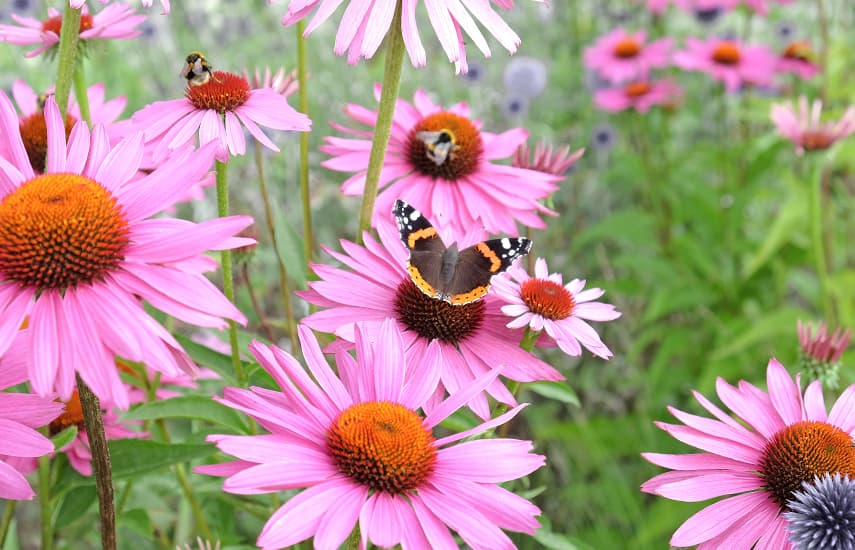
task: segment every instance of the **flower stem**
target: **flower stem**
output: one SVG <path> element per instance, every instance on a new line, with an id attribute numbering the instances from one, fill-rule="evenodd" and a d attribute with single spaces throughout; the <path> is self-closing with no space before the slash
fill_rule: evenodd
<path id="1" fill-rule="evenodd" d="M 826 11 L 824 0 L 817 0 L 816 2 L 819 27 L 820 42 L 819 63 L 822 80 L 820 91 L 820 97 L 824 104 L 827 100 L 829 75 L 828 74 L 829 31 L 829 22 Z"/>
<path id="2" fill-rule="evenodd" d="M 271 342 L 275 342 L 276 338 L 264 312 L 263 307 L 259 301 L 254 288 L 252 282 L 249 272 L 249 262 L 243 262 L 239 264 L 240 266 L 240 277 L 247 290 L 253 307 L 258 317 L 261 328 L 265 335 Z"/>
<path id="3" fill-rule="evenodd" d="M 55 88 L 55 99 L 63 118 L 66 116 L 72 83 L 78 47 L 81 16 L 81 9 L 74 9 L 67 3 L 63 14 L 58 49 L 58 61 L 57 78 Z"/>
<path id="4" fill-rule="evenodd" d="M 405 50 L 401 27 L 401 4 L 399 0 L 396 4 L 396 11 L 389 31 L 386 38 L 387 42 L 385 57 L 384 76 L 366 178 L 360 214 L 359 226 L 356 241 L 361 244 L 363 240 L 363 232 L 370 229 L 374 206 L 378 190 L 378 184 L 390 136 L 395 105 L 398 97 L 403 59 Z"/>
<path id="5" fill-rule="evenodd" d="M 824 167 L 821 160 L 817 159 L 814 165 L 810 196 L 810 214 L 811 233 L 813 253 L 818 280 L 823 316 L 829 323 L 834 323 L 831 299 L 828 290 L 828 272 L 822 227 L 822 204 Z"/>
<path id="6" fill-rule="evenodd" d="M 309 132 L 300 132 L 300 150 L 299 179 L 302 205 L 304 249 L 305 260 L 307 268 L 313 260 L 313 236 L 309 184 L 309 164 L 308 160 L 309 146 Z M 306 50 L 306 40 L 303 35 L 306 25 L 305 20 L 301 20 L 296 24 L 297 46 L 297 66 L 299 90 L 299 111 L 307 115 L 309 108 L 308 100 Z M 292 335 L 292 346 L 294 340 Z M 291 332 L 289 323 L 289 333 Z"/>
<path id="7" fill-rule="evenodd" d="M 216 184 L 218 216 L 225 217 L 229 215 L 229 204 L 227 170 L 227 163 L 216 160 Z M 246 387 L 247 382 L 241 359 L 238 345 L 236 324 L 234 320 L 229 319 L 228 323 L 232 362 L 239 387 Z M 232 254 L 230 250 L 221 250 L 221 257 L 224 294 L 230 302 L 235 303 Z"/>
<path id="8" fill-rule="evenodd" d="M 38 493 L 40 508 L 41 538 L 41 550 L 51 550 L 53 547 L 53 521 L 52 517 L 53 513 L 50 488 L 51 484 L 50 462 L 51 458 L 48 454 L 38 458 L 38 473 L 39 489 Z"/>
<path id="9" fill-rule="evenodd" d="M 14 516 L 14 512 L 16 507 L 17 501 L 13 500 L 5 500 L 2 522 L 0 525 L 0 549 L 4 546 L 10 525 Z"/>
<path id="10" fill-rule="evenodd" d="M 79 107 L 80 113 L 82 118 L 91 129 L 92 123 L 88 99 L 88 94 L 85 77 L 85 73 L 83 63 L 77 63 L 73 72 L 73 82 L 76 99 Z"/>
<path id="11" fill-rule="evenodd" d="M 84 420 L 84 424 L 92 457 L 92 464 L 95 476 L 101 524 L 101 541 L 103 550 L 115 550 L 117 546 L 115 520 L 114 499 L 109 450 L 105 433 L 101 408 L 98 398 L 77 373 L 76 379 Z"/>
<path id="12" fill-rule="evenodd" d="M 531 329 L 530 327 L 526 327 L 526 330 L 521 340 L 520 344 L 520 348 L 528 352 L 532 352 L 538 338 L 540 334 L 540 331 L 536 331 Z"/>
<path id="13" fill-rule="evenodd" d="M 278 265 L 280 282 L 280 294 L 286 317 L 287 327 L 292 350 L 296 350 L 297 342 L 297 336 L 296 323 L 291 300 L 287 270 L 281 257 L 275 227 L 275 222 L 265 175 L 263 157 L 260 142 L 254 141 L 254 156 L 257 169 L 259 182 L 268 232 L 273 246 Z M 307 262 L 311 260 L 311 252 L 309 251 L 307 257 Z M 301 158 L 301 172 L 303 163 Z"/>

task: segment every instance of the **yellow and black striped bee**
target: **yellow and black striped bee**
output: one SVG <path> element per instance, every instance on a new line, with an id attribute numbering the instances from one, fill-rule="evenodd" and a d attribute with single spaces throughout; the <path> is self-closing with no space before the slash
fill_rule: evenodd
<path id="1" fill-rule="evenodd" d="M 442 166 L 458 147 L 454 134 L 449 129 L 444 129 L 439 131 L 421 131 L 416 133 L 416 138 L 422 141 L 425 144 L 427 157 L 438 166 Z"/>
<path id="2" fill-rule="evenodd" d="M 211 67 L 203 53 L 198 51 L 193 51 L 188 54 L 185 61 L 185 64 L 180 73 L 181 77 L 186 79 L 190 85 L 199 86 L 206 84 L 212 78 L 216 79 L 213 74 Z"/>

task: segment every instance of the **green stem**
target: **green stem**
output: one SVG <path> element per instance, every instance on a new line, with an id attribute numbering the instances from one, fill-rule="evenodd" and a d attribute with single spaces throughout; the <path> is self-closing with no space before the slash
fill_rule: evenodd
<path id="1" fill-rule="evenodd" d="M 227 164 L 216 160 L 216 185 L 218 217 L 225 217 L 229 215 L 229 204 L 227 170 Z M 239 387 L 246 387 L 247 381 L 240 355 L 237 337 L 237 329 L 235 321 L 229 319 L 228 323 L 232 362 Z M 235 303 L 232 255 L 230 250 L 221 250 L 221 257 L 224 294 L 230 302 Z"/>
<path id="2" fill-rule="evenodd" d="M 810 218 L 812 245 L 819 286 L 823 317 L 829 323 L 834 323 L 832 305 L 828 289 L 828 270 L 823 235 L 822 224 L 823 164 L 821 160 L 816 159 L 813 169 L 813 177 L 811 182 L 810 205 Z"/>
<path id="3" fill-rule="evenodd" d="M 88 92 L 86 84 L 85 73 L 83 63 L 78 63 L 73 72 L 73 82 L 75 95 L 79 108 L 82 119 L 91 127 L 92 123 L 88 99 Z"/>
<path id="4" fill-rule="evenodd" d="M 249 272 L 249 262 L 242 262 L 240 265 L 240 271 L 241 277 L 249 295 L 253 309 L 258 317 L 261 328 L 267 338 L 272 342 L 276 341 L 275 336 L 265 314 L 262 306 L 257 297 Z"/>
<path id="5" fill-rule="evenodd" d="M 132 492 L 134 480 L 128 480 L 125 484 L 123 488 L 119 498 L 117 502 L 116 511 L 117 516 L 120 516 L 126 506 Z"/>
<path id="6" fill-rule="evenodd" d="M 53 521 L 52 517 L 53 513 L 51 495 L 51 479 L 50 470 L 51 458 L 49 454 L 38 458 L 38 475 L 39 489 L 38 493 L 40 508 L 41 538 L 41 550 L 51 550 L 53 547 Z"/>
<path id="7" fill-rule="evenodd" d="M 357 550 L 360 548 L 360 544 L 361 540 L 360 531 L 357 526 L 351 533 L 348 537 L 345 543 L 346 550 Z"/>
<path id="8" fill-rule="evenodd" d="M 297 335 L 296 322 L 291 301 L 287 270 L 281 256 L 276 233 L 274 217 L 265 175 L 263 157 L 260 143 L 255 140 L 254 145 L 255 160 L 268 231 L 277 261 L 280 281 L 280 295 L 286 317 L 288 333 L 290 338 L 292 351 L 297 349 Z M 309 249 L 307 261 L 311 261 Z M 301 158 L 301 173 L 303 162 Z"/>
<path id="9" fill-rule="evenodd" d="M 4 510 L 2 519 L 2 523 L 0 523 L 0 549 L 5 545 L 6 538 L 14 515 L 14 512 L 16 507 L 17 501 L 13 500 L 7 500 L 4 506 Z"/>
<path id="10" fill-rule="evenodd" d="M 57 79 L 55 87 L 55 100 L 64 119 L 67 111 L 78 47 L 81 16 L 81 9 L 73 9 L 66 2 L 66 7 L 62 17 L 62 23 L 60 31 L 60 39 L 58 47 L 58 60 Z"/>
<path id="11" fill-rule="evenodd" d="M 405 50 L 401 27 L 401 2 L 398 0 L 391 27 L 386 37 L 387 43 L 385 57 L 384 77 L 381 94 L 368 165 L 357 236 L 357 242 L 361 244 L 363 240 L 363 232 L 370 229 L 374 206 L 378 190 L 379 179 L 390 135 L 395 105 L 398 97 L 403 59 Z"/>
<path id="12" fill-rule="evenodd" d="M 93 472 L 95 477 L 99 506 L 99 514 L 101 522 L 101 541 L 103 550 L 117 550 L 114 498 L 109 450 L 104 429 L 102 412 L 99 400 L 77 373 L 77 386 L 84 418 L 84 424 L 91 452 Z"/>
<path id="13" fill-rule="evenodd" d="M 533 331 L 530 327 L 526 327 L 525 331 L 519 345 L 524 351 L 532 352 L 540 334 L 540 331 Z M 524 386 L 520 381 L 508 380 L 507 387 L 510 391 L 514 399 L 516 399 Z M 511 424 L 507 422 L 497 428 L 497 435 L 504 438 L 508 433 Z M 501 403 L 497 409 L 496 417 L 505 413 L 509 408 L 508 404 Z"/>
<path id="14" fill-rule="evenodd" d="M 528 352 L 532 352 L 538 338 L 540 334 L 540 331 L 536 331 L 531 329 L 530 327 L 526 327 L 526 330 L 521 340 L 520 344 L 520 348 Z"/>
<path id="15" fill-rule="evenodd" d="M 313 236 L 309 184 L 309 164 L 308 160 L 309 148 L 309 132 L 300 132 L 300 150 L 299 179 L 302 205 L 303 223 L 304 253 L 307 270 L 313 259 Z M 308 79 L 306 56 L 306 40 L 303 35 L 306 25 L 305 20 L 301 20 L 296 24 L 297 44 L 297 66 L 299 90 L 299 111 L 307 115 L 309 111 L 307 79 Z M 294 340 L 292 335 L 292 345 Z"/>
<path id="16" fill-rule="evenodd" d="M 824 104 L 827 100 L 828 84 L 829 80 L 828 69 L 829 35 L 829 18 L 827 17 L 824 0 L 817 0 L 816 2 L 819 28 L 820 42 L 819 63 L 822 82 L 820 90 L 820 97 Z"/>

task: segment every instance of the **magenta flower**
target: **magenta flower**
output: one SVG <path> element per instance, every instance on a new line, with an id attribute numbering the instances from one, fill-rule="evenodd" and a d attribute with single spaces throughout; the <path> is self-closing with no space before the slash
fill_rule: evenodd
<path id="1" fill-rule="evenodd" d="M 667 107 L 673 107 L 681 100 L 683 93 L 682 88 L 671 80 L 667 79 L 653 81 L 636 81 L 617 88 L 609 88 L 598 90 L 594 95 L 595 106 L 600 109 L 611 112 L 618 112 L 629 109 L 634 109 L 638 112 L 645 113 L 653 106 L 660 105 Z"/>
<path id="2" fill-rule="evenodd" d="M 773 358 L 767 368 L 768 393 L 742 380 L 735 388 L 719 378 L 716 384 L 718 396 L 736 415 L 731 416 L 695 391 L 694 397 L 715 419 L 698 416 L 669 407 L 670 411 L 683 425 L 661 423 L 656 424 L 676 439 L 704 451 L 696 454 L 673 454 L 643 453 L 643 457 L 654 464 L 673 470 L 659 475 L 643 483 L 640 490 L 674 500 L 696 502 L 727 495 L 727 497 L 704 508 L 685 521 L 672 536 L 670 544 L 679 547 L 791 549 L 792 545 L 787 539 L 787 520 L 784 515 L 795 493 L 801 490 L 803 482 L 813 483 L 816 476 L 839 473 L 852 477 L 855 472 L 855 446 L 851 443 L 855 428 L 855 385 L 849 386 L 827 414 L 820 382 L 812 382 L 802 395 L 799 376 L 794 381 L 780 364 Z"/>
<path id="3" fill-rule="evenodd" d="M 406 270 L 407 251 L 390 223 L 379 226 L 380 242 L 366 234 L 364 247 L 342 240 L 343 254 L 327 250 L 329 254 L 352 270 L 316 264 L 312 267 L 320 280 L 309 282 L 310 290 L 297 293 L 312 304 L 325 308 L 306 317 L 302 322 L 313 329 L 333 333 L 350 342 L 354 342 L 354 327 L 356 323 L 367 322 L 366 331 L 387 319 L 393 319 L 403 334 L 407 360 L 414 370 L 431 368 L 430 364 L 438 356 L 441 382 L 432 400 L 425 405 L 431 410 L 447 391 L 451 393 L 495 366 L 506 365 L 502 374 L 509 379 L 524 382 L 539 380 L 562 380 L 562 375 L 546 363 L 518 347 L 523 331 L 507 328 L 499 303 L 491 294 L 471 304 L 456 306 L 426 296 L 415 286 Z M 500 402 L 514 406 L 515 399 L 498 379 L 487 388 L 487 392 Z M 480 394 L 469 403 L 473 411 L 482 418 L 489 418 L 490 412 L 486 397 Z M 461 248 L 473 243 L 459 238 Z"/>
<path id="4" fill-rule="evenodd" d="M 294 69 L 286 74 L 285 69 L 281 67 L 273 74 L 267 66 L 262 74 L 257 67 L 251 76 L 246 68 L 242 70 L 243 77 L 250 85 L 252 89 L 263 88 L 271 88 L 277 93 L 287 98 L 299 90 L 299 82 L 297 78 L 297 71 Z"/>
<path id="5" fill-rule="evenodd" d="M 814 77 L 819 71 L 819 66 L 812 62 L 813 52 L 808 41 L 795 41 L 787 46 L 778 58 L 778 63 L 776 67 L 776 72 L 781 73 L 791 73 L 796 75 L 803 80 L 808 80 Z"/>
<path id="6" fill-rule="evenodd" d="M 48 424 L 63 411 L 63 405 L 51 399 L 27 393 L 0 392 L 0 499 L 31 500 L 35 493 L 23 475 L 30 472 L 22 467 L 27 461 L 53 452 L 54 447 L 51 441 L 41 434 L 36 429 Z M 0 358 L 0 390 L 4 390 L 27 380 L 27 370 L 24 362 Z"/>
<path id="7" fill-rule="evenodd" d="M 363 546 L 418 548 L 457 548 L 450 529 L 472 548 L 515 548 L 502 529 L 532 534 L 539 527 L 537 506 L 497 485 L 527 475 L 544 465 L 544 456 L 532 454 L 532 442 L 509 439 L 481 439 L 459 442 L 502 424 L 517 414 L 524 405 L 466 431 L 438 437 L 432 429 L 493 382 L 499 369 L 488 371 L 460 387 L 430 413 L 418 413 L 434 390 L 438 374 L 434 361 L 425 369 L 406 363 L 404 337 L 392 321 L 380 324 L 376 343 L 356 329 L 357 355 L 337 354 L 337 370 L 332 371 L 310 330 L 300 326 L 300 343 L 308 368 L 280 349 L 255 342 L 249 347 L 262 367 L 275 379 L 281 390 L 226 388 L 221 403 L 247 414 L 272 434 L 251 436 L 209 435 L 222 452 L 238 457 L 234 462 L 197 467 L 196 472 L 227 477 L 222 489 L 235 494 L 260 494 L 296 489 L 306 489 L 290 499 L 269 518 L 256 543 L 263 549 L 285 548 L 314 536 L 314 548 L 338 548 L 358 524 Z"/>
<path id="8" fill-rule="evenodd" d="M 548 197 L 557 187 L 555 183 L 562 178 L 549 174 L 490 162 L 510 158 L 528 136 L 527 130 L 517 128 L 498 134 L 480 131 L 480 121 L 471 120 L 468 104 L 459 103 L 446 110 L 432 102 L 423 90 L 417 90 L 412 104 L 398 99 L 391 132 L 391 136 L 379 183 L 381 189 L 376 201 L 373 220 L 374 225 L 388 221 L 395 200 L 402 199 L 413 205 L 438 226 L 449 226 L 457 234 L 464 234 L 474 227 L 483 227 L 488 232 L 518 236 L 517 222 L 530 227 L 541 228 L 545 226 L 538 213 L 555 214 L 537 201 Z M 373 130 L 360 130 L 334 125 L 338 129 L 354 138 L 326 137 L 321 150 L 333 157 L 321 164 L 332 171 L 357 172 L 343 183 L 342 193 L 359 197 L 363 193 Z M 354 120 L 369 127 L 375 124 L 376 112 L 350 103 L 344 111 Z M 432 141 L 444 133 L 452 139 L 445 155 L 437 156 Z M 380 91 L 378 86 L 374 92 L 378 100 Z"/>
<path id="9" fill-rule="evenodd" d="M 827 323 L 821 322 L 815 326 L 811 323 L 804 323 L 798 319 L 797 329 L 801 353 L 806 357 L 819 362 L 828 363 L 835 363 L 840 360 L 841 356 L 848 346 L 853 332 L 848 329 L 844 331 L 839 328 L 829 335 Z"/>
<path id="10" fill-rule="evenodd" d="M 855 130 L 855 105 L 849 106 L 840 119 L 835 122 L 821 123 L 822 100 L 817 99 L 809 106 L 806 96 L 800 96 L 798 103 L 798 112 L 788 103 L 772 104 L 770 116 L 780 134 L 794 143 L 798 154 L 803 155 L 805 151 L 811 151 L 824 150 L 830 147 L 836 142 L 852 134 Z"/>
<path id="11" fill-rule="evenodd" d="M 458 72 L 467 72 L 464 32 L 486 58 L 491 56 L 491 51 L 476 21 L 512 55 L 522 40 L 505 22 L 493 8 L 492 3 L 506 10 L 513 7 L 513 0 L 480 0 L 476 2 L 456 2 L 452 0 L 428 0 L 425 5 L 429 20 L 449 61 L 454 62 Z M 334 51 L 337 56 L 347 54 L 347 63 L 356 64 L 361 58 L 371 59 L 389 31 L 395 9 L 395 2 L 385 2 L 368 3 L 360 1 L 350 1 L 345 9 L 335 38 Z M 303 34 L 307 36 L 328 19 L 341 4 L 343 0 L 291 0 L 282 21 L 282 25 L 291 25 L 307 17 L 314 9 L 318 8 Z M 402 33 L 405 46 L 412 64 L 417 67 L 425 66 L 427 57 L 420 36 L 416 16 L 417 1 L 402 2 Z"/>
<path id="12" fill-rule="evenodd" d="M 69 0 L 69 4 L 76 9 L 80 8 L 86 4 L 86 0 Z M 163 15 L 169 14 L 170 10 L 170 0 L 160 0 L 163 10 Z M 141 0 L 142 5 L 146 7 L 151 7 L 153 3 L 153 0 Z M 110 0 L 99 0 L 102 4 L 106 4 L 110 2 Z"/>
<path id="13" fill-rule="evenodd" d="M 140 35 L 142 31 L 137 28 L 145 20 L 145 16 L 136 15 L 129 5 L 124 3 L 117 3 L 107 7 L 93 16 L 84 8 L 81 20 L 79 34 L 81 42 L 98 39 L 129 39 Z M 24 57 L 34 57 L 58 44 L 62 20 L 62 14 L 54 8 L 48 8 L 48 19 L 42 21 L 13 14 L 11 16 L 18 25 L 0 25 L 0 41 L 18 45 L 39 45 L 36 49 L 27 53 Z"/>
<path id="14" fill-rule="evenodd" d="M 622 28 L 617 28 L 597 39 L 593 46 L 587 47 L 584 54 L 584 62 L 586 67 L 597 72 L 604 78 L 613 82 L 620 82 L 637 79 L 646 79 L 651 69 L 662 68 L 670 65 L 671 52 L 673 40 L 669 38 L 664 38 L 650 42 L 646 42 L 647 34 L 644 30 L 631 33 Z"/>
<path id="15" fill-rule="evenodd" d="M 714 38 L 705 41 L 694 38 L 687 38 L 687 50 L 674 53 L 674 63 L 684 70 L 706 72 L 713 78 L 723 82 L 726 90 L 734 93 L 744 84 L 763 86 L 771 83 L 777 63 L 777 56 L 764 46 L 745 45 L 737 41 Z"/>
<path id="16" fill-rule="evenodd" d="M 547 145 L 542 141 L 535 146 L 533 156 L 527 143 L 521 144 L 515 152 L 512 162 L 513 166 L 537 171 L 564 177 L 573 164 L 584 154 L 585 148 L 580 148 L 571 154 L 569 144 L 554 149 L 552 145 Z"/>
<path id="17" fill-rule="evenodd" d="M 184 98 L 152 103 L 133 115 L 132 120 L 136 124 L 135 129 L 143 131 L 146 143 L 153 146 L 154 160 L 165 158 L 170 151 L 180 148 L 194 141 L 197 133 L 201 146 L 215 140 L 218 144 L 216 159 L 226 163 L 230 155 L 243 155 L 247 151 L 242 125 L 259 143 L 278 153 L 279 149 L 264 133 L 258 125 L 278 130 L 293 131 L 310 131 L 311 119 L 291 108 L 285 97 L 272 88 L 251 88 L 247 79 L 235 74 L 216 70 L 207 83 L 200 85 L 187 85 Z"/>
<path id="18" fill-rule="evenodd" d="M 535 276 L 531 277 L 521 266 L 515 265 L 508 269 L 508 275 L 494 278 L 493 284 L 496 296 L 508 304 L 501 307 L 502 313 L 515 318 L 506 325 L 513 329 L 527 327 L 535 331 L 542 331 L 566 353 L 571 356 L 581 356 L 583 346 L 592 353 L 604 359 L 610 358 L 612 353 L 596 332 L 586 321 L 610 321 L 619 318 L 621 313 L 615 310 L 613 305 L 594 301 L 604 294 L 603 289 L 595 288 L 584 290 L 585 280 L 574 279 L 565 285 L 561 273 L 549 273 L 546 260 L 538 258 L 535 263 Z"/>
<path id="19" fill-rule="evenodd" d="M 8 139 L 9 160 L 0 160 L 0 357 L 24 353 L 32 388 L 42 396 L 58 392 L 63 400 L 71 399 L 76 371 L 101 399 L 127 409 L 128 396 L 115 368 L 114 355 L 146 364 L 170 376 L 196 369 L 177 341 L 145 311 L 140 299 L 176 318 L 195 325 L 226 328 L 226 318 L 245 323 L 244 317 L 203 274 L 217 266 L 204 252 L 241 246 L 251 241 L 231 237 L 253 221 L 245 216 L 216 219 L 198 224 L 179 219 L 153 218 L 206 175 L 214 158 L 212 146 L 196 151 L 187 148 L 175 154 L 142 179 L 134 179 L 143 153 L 141 134 L 136 134 L 111 147 L 103 125 L 96 125 L 91 132 L 85 123 L 76 123 L 67 142 L 63 123 L 53 97 L 47 99 L 44 113 L 47 127 L 48 151 L 45 174 L 35 174 L 18 133 L 18 117 L 9 99 L 0 92 L 0 139 Z M 18 330 L 28 317 L 28 329 Z"/>

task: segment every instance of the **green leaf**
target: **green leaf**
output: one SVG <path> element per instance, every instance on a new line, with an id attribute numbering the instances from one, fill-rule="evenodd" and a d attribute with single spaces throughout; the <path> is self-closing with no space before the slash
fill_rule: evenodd
<path id="1" fill-rule="evenodd" d="M 543 382 L 535 382 L 526 384 L 525 388 L 549 399 L 572 405 L 576 407 L 582 407 L 576 393 L 566 382 Z"/>
<path id="2" fill-rule="evenodd" d="M 110 441 L 109 445 L 114 479 L 131 478 L 175 464 L 209 456 L 216 452 L 216 447 L 211 444 L 200 444 L 164 443 L 141 439 L 121 439 Z"/>
<path id="3" fill-rule="evenodd" d="M 60 529 L 72 523 L 84 515 L 97 500 L 96 490 L 94 484 L 77 487 L 73 489 L 66 494 L 58 511 L 55 528 Z"/>
<path id="4" fill-rule="evenodd" d="M 288 275 L 296 284 L 297 288 L 305 288 L 307 279 L 303 245 L 303 241 L 291 227 L 287 222 L 288 217 L 282 215 L 275 202 L 272 205 L 274 213 L 276 236 L 277 243 L 276 251 L 284 265 L 287 266 Z"/>
<path id="5" fill-rule="evenodd" d="M 805 315 L 804 310 L 783 306 L 765 315 L 752 319 L 750 324 L 735 338 L 727 338 L 727 344 L 715 350 L 709 357 L 709 361 L 718 361 L 740 353 L 761 343 L 774 340 L 785 341 L 791 340 L 795 343 L 797 320 Z"/>
<path id="6" fill-rule="evenodd" d="M 58 451 L 75 439 L 78 433 L 78 429 L 76 425 L 71 425 L 53 437 L 51 439 L 56 450 Z"/>
<path id="7" fill-rule="evenodd" d="M 151 519 L 147 511 L 143 509 L 132 509 L 122 513 L 118 520 L 118 524 L 144 537 L 151 537 L 154 529 Z"/>
<path id="8" fill-rule="evenodd" d="M 248 432 L 248 427 L 239 413 L 207 397 L 199 395 L 188 395 L 164 400 L 147 403 L 126 412 L 122 417 L 121 421 L 140 420 L 152 420 L 164 418 L 187 418 L 201 420 L 228 427 L 242 433 Z"/>
<path id="9" fill-rule="evenodd" d="M 742 275 L 745 279 L 749 278 L 766 264 L 778 250 L 791 240 L 794 235 L 805 234 L 807 227 L 807 209 L 808 201 L 807 190 L 805 186 L 792 185 L 787 199 L 778 212 L 766 233 L 766 238 L 758 250 L 746 260 Z"/>

